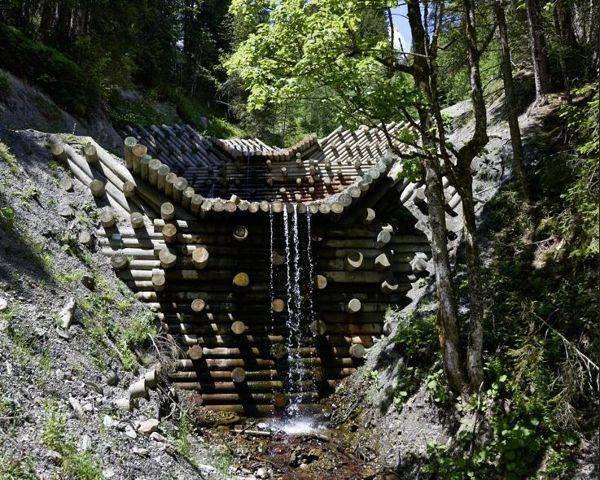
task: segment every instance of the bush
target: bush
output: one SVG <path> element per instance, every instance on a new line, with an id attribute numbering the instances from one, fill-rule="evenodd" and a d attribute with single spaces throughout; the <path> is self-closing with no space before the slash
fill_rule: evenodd
<path id="1" fill-rule="evenodd" d="M 8 79 L 8 78 L 4 72 L 0 71 L 0 94 L 8 94 L 10 91 L 10 83 Z"/>
<path id="2" fill-rule="evenodd" d="M 54 100 L 57 104 L 76 115 L 87 115 L 97 103 L 99 98 L 99 87 L 96 79 L 87 74 L 79 65 L 55 49 L 48 46 L 27 36 L 17 29 L 0 22 L 0 65 L 15 74 L 40 85 Z"/>

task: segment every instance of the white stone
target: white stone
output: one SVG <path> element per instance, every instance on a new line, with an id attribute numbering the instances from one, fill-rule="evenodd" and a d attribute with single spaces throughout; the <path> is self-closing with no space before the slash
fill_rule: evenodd
<path id="1" fill-rule="evenodd" d="M 145 434 L 149 434 L 157 431 L 158 430 L 159 422 L 157 419 L 149 419 L 140 423 L 140 424 L 138 428 L 138 432 Z"/>
<path id="2" fill-rule="evenodd" d="M 129 425 L 127 425 L 125 429 L 125 434 L 129 437 L 133 439 L 135 439 L 137 438 L 137 434 L 133 428 Z"/>
<path id="3" fill-rule="evenodd" d="M 81 453 L 90 449 L 92 444 L 91 439 L 88 435 L 83 435 L 80 440 L 78 445 L 78 449 Z"/>
<path id="4" fill-rule="evenodd" d="M 149 455 L 149 451 L 147 449 L 138 447 L 135 447 L 131 450 L 133 450 L 133 453 L 143 457 L 147 457 Z"/>
<path id="5" fill-rule="evenodd" d="M 166 443 L 167 441 L 167 440 L 164 436 L 157 432 L 154 432 L 150 434 L 150 439 L 160 443 Z"/>
<path id="6" fill-rule="evenodd" d="M 106 414 L 103 418 L 103 425 L 108 428 L 112 427 L 113 426 L 117 423 L 111 416 L 107 415 Z"/>

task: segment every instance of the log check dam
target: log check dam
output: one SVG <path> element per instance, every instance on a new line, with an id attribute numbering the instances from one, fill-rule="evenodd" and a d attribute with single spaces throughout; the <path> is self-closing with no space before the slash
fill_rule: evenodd
<path id="1" fill-rule="evenodd" d="M 403 179 L 400 159 L 391 153 L 382 129 L 361 127 L 354 131 L 339 128 L 323 139 L 312 136 L 288 148 L 273 148 L 256 139 L 221 140 L 202 136 L 188 125 L 132 126 L 123 129 L 123 159 L 111 154 L 94 142 L 71 146 L 56 140 L 49 147 L 54 158 L 67 163 L 75 178 L 91 190 L 100 212 L 98 229 L 82 242 L 95 240 L 123 282 L 156 314 L 167 336 L 178 346 L 164 378 L 177 389 L 192 390 L 195 401 L 212 410 L 229 411 L 248 416 L 293 415 L 321 410 L 320 400 L 332 392 L 337 383 L 357 369 L 375 338 L 383 333 L 386 305 L 409 303 L 406 294 L 418 275 L 424 273 L 430 253 L 426 237 L 408 206 L 423 205 L 423 185 Z M 157 372 L 151 371 L 133 385 L 123 403 L 125 408 L 156 386 Z M 450 209 L 458 206 L 458 196 L 443 178 Z M 392 134 L 406 125 L 392 124 L 386 126 Z"/>

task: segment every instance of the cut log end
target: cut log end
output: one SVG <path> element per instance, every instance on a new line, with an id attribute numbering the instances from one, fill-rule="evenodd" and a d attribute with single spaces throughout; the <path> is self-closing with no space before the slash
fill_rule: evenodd
<path id="1" fill-rule="evenodd" d="M 322 290 L 326 288 L 328 282 L 326 277 L 322 275 L 316 275 L 314 280 L 316 288 L 319 290 Z"/>
<path id="2" fill-rule="evenodd" d="M 326 323 L 322 320 L 317 319 L 312 322 L 311 323 L 309 327 L 311 332 L 314 336 L 321 336 L 325 334 L 327 330 Z"/>
<path id="3" fill-rule="evenodd" d="M 200 360 L 203 356 L 203 349 L 200 345 L 195 345 L 188 349 L 187 353 L 188 357 L 192 360 Z"/>
<path id="4" fill-rule="evenodd" d="M 349 352 L 351 357 L 356 359 L 360 359 L 364 358 L 365 353 L 365 349 L 363 345 L 361 344 L 354 344 L 350 346 Z"/>
<path id="5" fill-rule="evenodd" d="M 208 250 L 204 247 L 197 247 L 192 253 L 192 263 L 196 269 L 204 269 L 208 262 L 209 258 L 209 254 Z"/>
<path id="6" fill-rule="evenodd" d="M 163 228 L 162 230 L 162 234 L 164 239 L 166 243 L 171 243 L 175 242 L 177 235 L 177 227 L 173 224 L 166 224 Z"/>
<path id="7" fill-rule="evenodd" d="M 231 325 L 231 331 L 236 335 L 240 335 L 246 332 L 246 326 L 243 321 L 236 320 Z"/>
<path id="8" fill-rule="evenodd" d="M 245 226 L 241 225 L 237 225 L 239 226 L 236 226 L 233 232 L 233 237 L 236 241 L 241 242 L 245 240 L 248 236 L 248 230 Z"/>
<path id="9" fill-rule="evenodd" d="M 206 307 L 206 303 L 204 299 L 200 298 L 197 298 L 193 300 L 191 304 L 191 308 L 193 312 L 198 313 L 202 312 L 205 308 Z"/>
<path id="10" fill-rule="evenodd" d="M 90 188 L 91 192 L 94 197 L 102 197 L 105 193 L 105 183 L 98 179 L 94 179 L 90 184 Z"/>
<path id="11" fill-rule="evenodd" d="M 272 357 L 278 360 L 280 360 L 286 356 L 288 352 L 286 346 L 280 343 L 277 343 L 271 346 L 270 352 Z"/>
<path id="12" fill-rule="evenodd" d="M 248 274 L 244 272 L 237 273 L 234 277 L 232 282 L 234 286 L 239 288 L 243 288 L 247 287 L 250 283 L 250 279 Z"/>
<path id="13" fill-rule="evenodd" d="M 161 205 L 161 218 L 164 220 L 171 220 L 174 218 L 175 214 L 175 208 L 173 204 L 169 202 L 166 202 Z"/>
<path id="14" fill-rule="evenodd" d="M 277 408 L 283 408 L 287 405 L 288 401 L 288 396 L 284 393 L 279 392 L 273 394 L 273 405 Z"/>
<path id="15" fill-rule="evenodd" d="M 347 311 L 352 314 L 358 313 L 362 308 L 362 305 L 360 300 L 356 298 L 353 298 L 348 302 L 347 307 Z"/>
<path id="16" fill-rule="evenodd" d="M 159 260 L 162 268 L 166 269 L 171 268 L 175 265 L 178 257 L 167 249 L 162 249 L 159 253 Z"/>
<path id="17" fill-rule="evenodd" d="M 120 252 L 114 254 L 111 258 L 111 264 L 114 269 L 118 271 L 124 270 L 128 266 L 129 262 L 127 256 L 122 253 L 118 253 Z"/>
<path id="18" fill-rule="evenodd" d="M 345 268 L 349 271 L 353 271 L 359 269 L 362 265 L 364 258 L 363 254 L 359 251 L 355 251 L 348 254 L 345 259 Z"/>
<path id="19" fill-rule="evenodd" d="M 231 374 L 232 380 L 233 382 L 238 384 L 244 382 L 246 377 L 246 373 L 244 369 L 240 367 L 237 367 L 232 370 Z"/>
<path id="20" fill-rule="evenodd" d="M 133 229 L 135 230 L 144 228 L 144 217 L 142 213 L 138 212 L 135 212 L 131 214 L 130 219 L 130 223 Z"/>

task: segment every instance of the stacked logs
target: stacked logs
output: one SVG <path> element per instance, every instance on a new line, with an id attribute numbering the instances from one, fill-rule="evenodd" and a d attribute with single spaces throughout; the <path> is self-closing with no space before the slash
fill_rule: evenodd
<path id="1" fill-rule="evenodd" d="M 320 140 L 313 135 L 288 148 L 273 148 L 256 139 L 239 139 L 223 140 L 202 138 L 188 126 L 164 126 L 130 126 L 125 129 L 126 133 L 139 138 L 148 148 L 147 152 L 166 165 L 173 173 L 183 176 L 195 193 L 212 198 L 218 196 L 225 198 L 235 195 L 248 200 L 257 199 L 278 200 L 284 202 L 310 202 L 343 192 L 352 187 L 354 192 L 365 192 L 372 180 L 380 177 L 386 171 L 378 166 L 378 159 L 384 158 L 389 146 L 382 126 L 370 129 L 364 126 L 353 132 L 340 129 Z M 405 124 L 393 123 L 386 126 L 390 139 L 404 128 Z M 332 210 L 326 206 L 319 212 L 327 214 Z M 133 164 L 133 171 L 138 174 L 137 167 Z"/>
<path id="2" fill-rule="evenodd" d="M 150 307 L 158 311 L 167 331 L 184 346 L 185 356 L 177 361 L 177 370 L 169 376 L 180 388 L 198 390 L 197 399 L 209 408 L 233 410 L 253 414 L 268 413 L 290 399 L 281 400 L 284 393 L 287 330 L 285 326 L 287 305 L 285 298 L 269 298 L 269 261 L 273 262 L 275 268 L 285 268 L 285 255 L 276 250 L 271 257 L 267 247 L 269 231 L 266 216 L 245 215 L 232 218 L 224 215 L 220 221 L 183 221 L 172 217 L 170 205 L 163 205 L 166 218 L 153 220 L 153 230 L 147 233 L 148 249 L 138 240 L 133 229 L 123 230 L 118 243 L 101 231 L 99 243 L 109 254 L 109 246 L 130 258 L 128 268 L 119 272 L 122 279 L 137 292 L 136 296 Z M 377 244 L 378 232 L 387 225 L 372 219 L 371 223 L 323 229 L 328 234 L 315 245 L 315 302 L 316 318 L 309 326 L 310 336 L 298 353 L 313 377 L 321 379 L 314 384 L 306 384 L 304 401 L 309 406 L 315 404 L 321 393 L 327 391 L 356 368 L 374 336 L 382 334 L 384 309 L 387 304 L 405 302 L 404 293 L 409 287 L 407 276 L 411 271 L 409 263 L 417 251 L 427 250 L 425 238 L 415 235 L 394 236 L 383 248 Z"/>
<path id="3" fill-rule="evenodd" d="M 281 296 L 271 299 L 269 293 L 269 275 L 271 260 L 275 269 L 285 269 L 285 257 L 281 251 L 269 252 L 268 211 L 280 216 L 287 208 L 281 200 L 249 202 L 234 195 L 228 200 L 203 198 L 190 187 L 185 177 L 174 174 L 167 165 L 148 155 L 148 149 L 129 137 L 123 147 L 126 167 L 94 143 L 80 154 L 66 144 L 52 150 L 57 159 L 68 162 L 77 179 L 89 188 L 99 204 L 106 203 L 111 209 L 101 211 L 101 226 L 96 232 L 101 251 L 108 255 L 116 272 L 141 301 L 157 312 L 166 329 L 182 346 L 182 353 L 169 377 L 181 388 L 198 390 L 197 399 L 210 408 L 262 414 L 284 406 L 291 399 L 285 393 L 287 358 L 291 353 L 299 355 L 309 373 L 302 400 L 307 409 L 316 408 L 317 400 L 357 367 L 374 337 L 382 333 L 385 305 L 404 303 L 413 259 L 428 254 L 426 239 L 414 233 L 406 234 L 389 217 L 378 218 L 378 203 L 366 204 L 373 186 L 387 171 L 392 160 L 388 158 L 363 169 L 363 180 L 318 202 L 297 205 L 299 214 L 315 214 L 314 318 L 306 328 L 306 337 L 297 352 L 287 350 L 287 298 Z M 341 220 L 349 210 L 356 217 L 350 222 Z M 131 387 L 133 397 L 146 388 Z"/>

